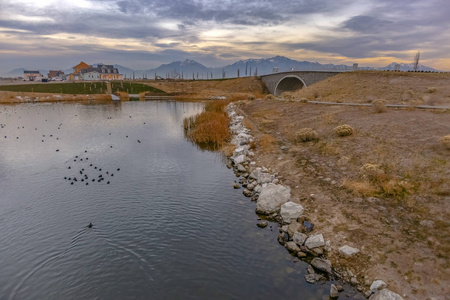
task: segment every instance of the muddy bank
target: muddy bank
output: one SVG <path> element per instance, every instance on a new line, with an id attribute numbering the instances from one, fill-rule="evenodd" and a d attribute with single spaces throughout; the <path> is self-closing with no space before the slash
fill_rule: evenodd
<path id="1" fill-rule="evenodd" d="M 4 91 L 0 91 L 0 104 L 17 103 L 22 103 L 45 102 L 73 101 L 96 100 L 112 100 L 111 95 L 103 94 L 78 95 L 72 94 L 65 94 L 43 93 L 14 92 Z"/>
<path id="2" fill-rule="evenodd" d="M 376 280 L 383 280 L 391 290 L 408 299 L 448 299 L 448 235 L 448 204 L 449 196 L 448 150 L 439 143 L 439 138 L 449 133 L 450 123 L 448 113 L 442 112 L 389 110 L 385 113 L 377 114 L 369 108 L 320 107 L 309 104 L 259 100 L 241 102 L 236 109 L 245 117 L 240 120 L 247 128 L 251 128 L 252 140 L 248 140 L 248 149 L 239 144 L 233 157 L 234 168 L 246 178 L 241 184 L 247 185 L 247 195 L 258 201 L 263 185 L 277 185 L 281 183 L 290 189 L 291 196 L 278 203 L 276 214 L 269 210 L 269 217 L 283 224 L 288 223 L 278 212 L 286 200 L 302 205 L 304 218 L 298 218 L 282 229 L 280 239 L 290 251 L 326 258 L 331 266 L 331 270 L 341 278 L 352 283 L 367 296 L 371 295 L 374 285 L 385 286 Z M 310 128 L 317 133 L 314 138 L 299 143 L 297 134 L 302 128 Z M 350 124 L 353 130 L 353 134 L 340 136 L 335 132 L 336 126 Z M 312 236 L 322 246 L 310 248 L 304 243 Z M 314 229 L 310 234 L 307 228 L 308 223 L 314 224 Z M 250 132 L 240 131 L 241 139 Z M 297 234 L 293 240 L 295 232 L 306 234 L 306 238 Z M 257 170 L 255 166 L 264 166 L 268 169 Z"/>

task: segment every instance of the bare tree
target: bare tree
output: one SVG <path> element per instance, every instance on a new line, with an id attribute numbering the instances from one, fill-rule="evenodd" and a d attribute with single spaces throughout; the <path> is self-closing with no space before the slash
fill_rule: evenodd
<path id="1" fill-rule="evenodd" d="M 413 69 L 414 71 L 418 71 L 419 65 L 420 56 L 420 52 L 418 51 L 414 58 L 413 65 Z"/>

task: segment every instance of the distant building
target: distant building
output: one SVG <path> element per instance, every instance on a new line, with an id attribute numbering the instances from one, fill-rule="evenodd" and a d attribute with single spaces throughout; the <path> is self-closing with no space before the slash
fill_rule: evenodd
<path id="1" fill-rule="evenodd" d="M 29 81 L 34 81 L 41 80 L 42 76 L 39 71 L 32 71 L 24 70 L 24 80 Z"/>
<path id="2" fill-rule="evenodd" d="M 100 77 L 101 80 L 121 80 L 123 79 L 123 75 L 121 73 L 120 75 L 117 68 L 116 68 L 112 65 L 98 65 L 98 68 L 96 69 L 99 69 Z"/>
<path id="3" fill-rule="evenodd" d="M 49 80 L 63 80 L 65 79 L 65 75 L 63 71 L 59 70 L 58 71 L 54 70 L 50 70 L 47 77 L 48 77 Z"/>
<path id="4" fill-rule="evenodd" d="M 87 81 L 100 80 L 123 80 L 123 75 L 119 73 L 118 69 L 112 65 L 108 65 L 98 64 L 96 68 L 83 62 L 79 62 L 81 63 L 74 67 L 74 72 L 70 76 L 70 80 L 83 80 Z"/>
<path id="5" fill-rule="evenodd" d="M 87 81 L 100 80 L 100 75 L 99 68 L 95 68 L 89 67 L 91 68 L 82 69 L 81 72 L 82 80 Z"/>
<path id="6" fill-rule="evenodd" d="M 82 78 L 81 72 L 84 68 L 85 69 L 92 67 L 92 66 L 87 64 L 83 62 L 80 62 L 79 64 L 73 67 L 73 73 L 69 74 L 69 79 L 72 80 L 81 80 Z"/>

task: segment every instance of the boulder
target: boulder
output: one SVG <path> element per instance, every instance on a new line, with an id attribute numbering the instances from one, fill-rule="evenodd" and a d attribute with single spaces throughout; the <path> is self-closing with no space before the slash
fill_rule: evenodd
<path id="1" fill-rule="evenodd" d="M 261 168 L 257 168 L 248 176 L 251 178 L 256 180 L 258 184 L 270 183 L 272 180 L 272 176 L 266 172 L 264 172 Z"/>
<path id="2" fill-rule="evenodd" d="M 288 230 L 287 231 L 289 235 L 290 238 L 293 238 L 294 234 L 300 230 L 301 230 L 301 224 L 296 221 L 292 221 L 288 226 Z"/>
<path id="3" fill-rule="evenodd" d="M 300 246 L 303 245 L 303 244 L 307 238 L 308 237 L 304 234 L 300 232 L 295 232 L 293 236 L 293 240 L 296 244 Z"/>
<path id="4" fill-rule="evenodd" d="M 279 209 L 281 205 L 289 201 L 290 197 L 291 197 L 290 188 L 282 185 L 268 184 L 266 187 L 262 188 L 258 200 L 256 209 L 257 213 L 266 214 L 271 214 L 275 212 Z"/>
<path id="5" fill-rule="evenodd" d="M 247 189 L 246 188 L 243 192 L 244 196 L 249 197 L 251 197 L 253 194 L 253 192 Z"/>
<path id="6" fill-rule="evenodd" d="M 382 289 L 387 288 L 387 284 L 384 281 L 380 280 L 377 280 L 373 281 L 370 287 L 370 291 L 374 293 Z"/>
<path id="7" fill-rule="evenodd" d="M 305 242 L 305 246 L 309 248 L 309 249 L 313 249 L 318 247 L 322 247 L 325 246 L 325 241 L 322 234 L 317 234 L 309 237 Z"/>
<path id="8" fill-rule="evenodd" d="M 287 242 L 285 245 L 286 249 L 290 252 L 292 252 L 296 253 L 300 251 L 300 249 L 295 242 L 291 241 L 292 242 Z"/>
<path id="9" fill-rule="evenodd" d="M 242 164 L 238 164 L 236 169 L 237 169 L 238 172 L 243 173 L 247 172 L 247 170 Z"/>
<path id="10" fill-rule="evenodd" d="M 264 228 L 268 226 L 268 223 L 264 221 L 257 223 L 257 226 L 261 228 Z"/>
<path id="11" fill-rule="evenodd" d="M 345 245 L 339 248 L 339 252 L 341 255 L 348 256 L 348 257 L 358 253 L 360 251 L 356 248 L 354 248 L 347 245 Z"/>
<path id="12" fill-rule="evenodd" d="M 278 242 L 283 245 L 287 242 L 289 241 L 289 235 L 285 232 L 281 232 L 278 237 Z"/>
<path id="13" fill-rule="evenodd" d="M 330 289 L 330 298 L 335 298 L 339 297 L 339 293 L 337 287 L 333 284 L 331 284 Z"/>
<path id="14" fill-rule="evenodd" d="M 307 232 L 311 232 L 313 230 L 314 226 L 314 224 L 305 220 L 303 223 L 303 225 L 305 228 Z"/>
<path id="15" fill-rule="evenodd" d="M 371 296 L 370 296 L 369 300 L 404 300 L 401 296 L 387 289 L 383 289 L 376 292 L 376 293 Z"/>
<path id="16" fill-rule="evenodd" d="M 322 271 L 331 274 L 332 270 L 331 269 L 331 263 L 329 260 L 325 259 L 317 258 L 315 258 L 311 261 L 311 265 L 317 269 Z"/>
<path id="17" fill-rule="evenodd" d="M 295 220 L 303 213 L 304 209 L 302 205 L 289 201 L 281 206 L 281 209 L 280 214 L 282 218 L 285 223 L 289 223 L 292 221 L 290 220 Z"/>
<path id="18" fill-rule="evenodd" d="M 246 156 L 244 155 L 240 155 L 234 158 L 232 158 L 233 160 L 236 165 L 241 164 L 244 162 L 245 162 L 246 158 Z"/>

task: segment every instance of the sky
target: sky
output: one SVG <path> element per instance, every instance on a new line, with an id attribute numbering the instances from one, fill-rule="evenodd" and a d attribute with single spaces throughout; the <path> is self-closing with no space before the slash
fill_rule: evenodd
<path id="1" fill-rule="evenodd" d="M 418 50 L 422 53 L 420 63 L 441 70 L 450 70 L 450 0 L 354 0 L 184 0 L 0 0 L 0 74 L 22 66 L 28 69 L 68 69 L 83 61 L 90 63 L 118 64 L 137 70 L 154 68 L 162 64 L 180 60 L 193 59 L 209 67 L 220 67 L 241 59 L 256 58 L 267 58 L 280 55 L 293 59 L 329 63 L 380 67 L 393 63 L 411 63 Z"/>

